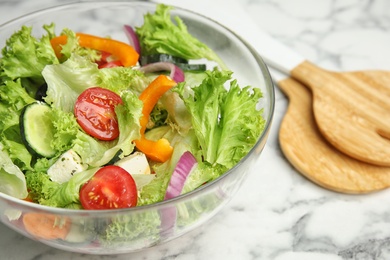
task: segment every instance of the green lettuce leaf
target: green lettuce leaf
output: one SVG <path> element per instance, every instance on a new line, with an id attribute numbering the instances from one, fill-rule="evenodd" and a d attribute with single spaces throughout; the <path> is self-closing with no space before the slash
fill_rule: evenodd
<path id="1" fill-rule="evenodd" d="M 7 194 L 14 197 L 22 199 L 26 198 L 28 193 L 27 190 L 26 181 L 25 177 L 23 173 L 12 161 L 9 157 L 7 153 L 3 151 L 3 148 L 0 142 L 0 192 Z"/>
<path id="2" fill-rule="evenodd" d="M 227 91 L 224 87 L 225 82 L 231 78 L 231 72 L 227 71 L 222 72 L 218 70 L 214 70 L 213 72 L 208 72 L 208 77 L 198 86 L 192 88 L 193 94 L 185 96 L 186 91 L 185 84 L 180 84 L 173 90 L 178 92 L 180 96 L 184 101 L 187 108 L 190 112 L 193 127 L 201 148 L 198 152 L 203 156 L 204 160 L 208 162 L 212 165 L 217 162 L 217 154 L 223 127 L 221 123 L 222 109 L 223 104 L 222 102 Z"/>
<path id="3" fill-rule="evenodd" d="M 75 32 L 67 28 L 64 28 L 61 33 L 61 35 L 66 35 L 67 37 L 67 42 L 63 45 L 61 47 L 61 52 L 62 56 L 60 57 L 60 61 L 63 62 L 70 58 L 72 55 L 76 55 L 84 57 L 89 60 L 93 62 L 101 59 L 101 53 L 98 51 L 93 49 L 81 47 L 78 39 Z M 54 31 L 50 31 L 50 35 L 51 37 L 55 37 Z"/>
<path id="4" fill-rule="evenodd" d="M 138 70 L 127 67 L 114 67 L 112 68 L 107 68 L 99 69 L 100 86 L 108 89 L 116 93 L 121 96 L 125 92 L 130 90 L 138 96 L 139 96 L 144 89 L 148 86 L 151 81 L 143 73 Z"/>
<path id="5" fill-rule="evenodd" d="M 32 157 L 22 142 L 19 124 L 19 117 L 24 106 L 35 101 L 34 99 L 30 97 L 24 88 L 22 87 L 20 79 L 13 81 L 7 81 L 2 85 L 0 85 L 0 138 L 2 145 L 2 150 L 7 152 L 8 155 L 21 170 L 30 169 Z"/>
<path id="6" fill-rule="evenodd" d="M 215 69 L 208 72 L 208 77 L 198 86 L 192 88 L 194 95 L 188 95 L 184 84 L 180 84 L 173 90 L 178 92 L 190 112 L 193 127 L 201 148 L 198 152 L 197 156 L 202 158 L 211 165 L 221 165 L 228 169 L 232 167 L 248 153 L 253 146 L 263 130 L 265 123 L 261 111 L 257 110 L 257 105 L 262 95 L 260 89 L 248 87 L 240 88 L 235 80 L 230 81 L 230 87 L 226 89 L 226 85 L 231 79 L 232 72 Z"/>
<path id="7" fill-rule="evenodd" d="M 222 125 L 222 130 L 218 147 L 216 163 L 223 165 L 227 168 L 231 168 L 239 162 L 253 147 L 263 131 L 265 126 L 265 120 L 262 115 L 262 111 L 260 111 L 256 108 L 260 98 L 263 96 L 259 88 L 252 88 L 248 86 L 240 88 L 236 80 L 231 82 L 229 91 L 221 102 L 222 107 L 220 125 Z"/>
<path id="8" fill-rule="evenodd" d="M 56 150 L 59 155 L 72 148 L 74 141 L 77 137 L 78 133 L 82 132 L 82 131 L 73 113 L 71 112 L 66 112 L 60 109 L 52 108 L 49 115 L 54 129 L 54 137 L 51 143 L 52 148 Z"/>
<path id="9" fill-rule="evenodd" d="M 68 113 L 73 111 L 75 102 L 78 96 L 86 89 L 90 87 L 99 85 L 98 69 L 97 65 L 84 57 L 78 55 L 74 55 L 63 63 L 46 66 L 42 72 L 42 74 L 48 86 L 47 95 L 44 100 L 53 107 L 61 109 Z"/>
<path id="10" fill-rule="evenodd" d="M 80 205 L 79 196 L 79 191 L 82 185 L 90 179 L 94 175 L 98 168 L 93 168 L 76 174 L 67 182 L 60 184 L 56 182 L 52 182 L 49 177 L 45 172 L 27 172 L 26 175 L 27 185 L 30 192 L 30 196 L 36 201 L 43 205 L 55 207 L 68 208 L 75 208 L 75 205 Z"/>
<path id="11" fill-rule="evenodd" d="M 43 84 L 44 82 L 41 72 L 47 64 L 55 64 L 59 62 L 51 46 L 49 36 L 45 35 L 38 39 L 32 36 L 32 27 L 23 26 L 20 30 L 14 33 L 11 37 L 7 39 L 5 47 L 2 50 L 2 57 L 0 60 L 0 81 L 3 82 L 10 80 L 23 79 L 22 82 L 23 86 L 27 89 L 28 93 L 33 96 L 39 86 Z"/>
<path id="12" fill-rule="evenodd" d="M 200 41 L 189 33 L 187 27 L 183 21 L 177 15 L 173 18 L 175 22 L 172 21 L 170 11 L 174 8 L 163 4 L 159 4 L 154 14 L 147 13 L 144 17 L 144 22 L 142 26 L 135 28 L 141 44 L 142 54 L 145 55 L 159 53 L 163 53 L 184 58 L 188 60 L 195 59 L 200 59 L 204 58 L 218 63 L 222 68 L 226 68 L 224 63 L 213 50 L 212 50 L 205 44 Z"/>
<path id="13" fill-rule="evenodd" d="M 0 103 L 4 104 L 7 108 L 8 110 L 10 109 L 15 112 L 19 112 L 23 109 L 25 105 L 29 104 L 35 101 L 35 99 L 30 96 L 22 85 L 20 79 L 18 79 L 14 81 L 7 81 L 3 83 L 5 84 L 0 85 Z"/>
<path id="14" fill-rule="evenodd" d="M 3 151 L 8 153 L 9 157 L 13 162 L 15 165 L 19 167 L 22 171 L 32 169 L 31 164 L 33 160 L 34 159 L 20 139 L 18 142 L 5 139 L 2 140 L 3 147 Z"/>
<path id="15" fill-rule="evenodd" d="M 48 86 L 47 94 L 45 101 L 54 107 L 59 108 L 67 112 L 72 112 L 77 98 L 86 88 L 97 86 L 111 90 L 122 96 L 122 93 L 132 90 L 136 93 L 140 93 L 149 84 L 149 80 L 139 71 L 128 67 L 123 67 L 99 69 L 96 63 L 85 57 L 75 54 L 61 64 L 50 65 L 46 66 L 42 73 Z"/>
<path id="16" fill-rule="evenodd" d="M 148 210 L 146 211 L 136 211 L 131 214 L 115 216 L 109 224 L 104 229 L 99 236 L 99 241 L 106 246 L 110 248 L 116 248 L 114 247 L 122 248 L 127 245 L 128 246 L 129 244 L 134 245 L 138 240 L 140 244 L 145 244 L 145 239 L 147 238 L 146 243 L 150 243 L 153 241 L 158 241 L 160 237 L 160 228 L 161 224 L 160 215 L 158 210 Z"/>

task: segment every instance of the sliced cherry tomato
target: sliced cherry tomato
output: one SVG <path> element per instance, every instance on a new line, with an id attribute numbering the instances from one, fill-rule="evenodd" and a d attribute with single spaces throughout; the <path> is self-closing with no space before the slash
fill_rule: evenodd
<path id="1" fill-rule="evenodd" d="M 124 67 L 123 66 L 122 62 L 109 53 L 107 52 L 102 51 L 100 60 L 94 62 L 96 62 L 98 66 L 98 68 L 108 68 L 120 66 Z"/>
<path id="2" fill-rule="evenodd" d="M 106 63 L 99 65 L 98 66 L 99 69 L 104 68 L 111 68 L 121 66 L 123 66 L 121 62 L 119 60 L 115 60 L 115 61 L 106 62 Z"/>
<path id="3" fill-rule="evenodd" d="M 99 66 L 100 66 L 108 62 L 109 56 L 110 58 L 111 54 L 107 52 L 101 51 L 101 56 L 100 60 L 95 61 L 98 65 Z"/>
<path id="4" fill-rule="evenodd" d="M 93 87 L 87 89 L 80 94 L 75 104 L 74 111 L 77 121 L 83 130 L 90 135 L 98 139 L 107 141 L 116 139 L 119 135 L 119 130 L 117 118 L 115 112 L 115 108 L 118 104 L 122 104 L 122 100 L 120 96 L 110 90 L 98 87 Z"/>
<path id="5" fill-rule="evenodd" d="M 137 203 L 137 191 L 135 182 L 131 175 L 121 167 L 113 165 L 109 165 L 98 170 L 91 179 L 82 186 L 80 190 L 80 202 L 85 209 L 110 209 L 134 207 Z"/>

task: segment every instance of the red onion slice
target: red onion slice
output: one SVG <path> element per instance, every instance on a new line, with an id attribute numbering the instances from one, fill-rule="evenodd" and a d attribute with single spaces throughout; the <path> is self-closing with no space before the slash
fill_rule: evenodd
<path id="1" fill-rule="evenodd" d="M 144 73 L 147 73 L 159 71 L 170 71 L 170 76 L 174 81 L 179 82 L 183 82 L 185 78 L 184 73 L 180 68 L 172 63 L 168 62 L 154 62 L 156 63 L 151 63 L 141 67 L 142 68 L 138 69 Z"/>
<path id="2" fill-rule="evenodd" d="M 169 183 L 166 192 L 164 200 L 170 199 L 176 197 L 180 195 L 182 191 L 187 178 L 195 167 L 196 167 L 197 163 L 197 159 L 193 156 L 191 152 L 187 151 L 183 153 L 183 154 L 180 158 L 173 172 Z"/>
<path id="3" fill-rule="evenodd" d="M 124 25 L 124 31 L 129 41 L 129 43 L 136 51 L 140 56 L 141 54 L 141 49 L 140 45 L 139 40 L 134 30 L 131 26 L 128 25 Z"/>
<path id="4" fill-rule="evenodd" d="M 177 216 L 177 210 L 175 206 L 167 206 L 160 209 L 159 210 L 161 222 L 160 227 L 160 234 L 162 238 L 167 238 L 171 237 L 174 232 Z"/>

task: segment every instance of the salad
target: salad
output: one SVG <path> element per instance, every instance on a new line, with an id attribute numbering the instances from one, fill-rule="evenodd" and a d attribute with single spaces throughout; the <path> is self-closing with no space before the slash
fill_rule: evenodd
<path id="1" fill-rule="evenodd" d="M 55 24 L 44 25 L 45 34 L 39 38 L 33 36 L 31 27 L 24 26 L 7 40 L 0 59 L 0 182 L 0 192 L 41 205 L 73 209 L 106 209 L 125 208 L 146 205 L 169 199 L 191 191 L 219 177 L 236 164 L 249 152 L 264 129 L 265 121 L 257 107 L 262 94 L 259 89 L 248 86 L 241 88 L 230 71 L 216 53 L 189 33 L 183 21 L 178 17 L 171 18 L 170 11 L 172 7 L 160 4 L 154 13 L 145 14 L 143 26 L 133 28 L 124 24 L 124 33 L 128 36 L 129 42 L 121 42 L 106 36 L 90 35 L 65 28 L 59 33 L 55 33 Z M 211 67 L 202 60 L 212 61 L 215 66 Z"/>

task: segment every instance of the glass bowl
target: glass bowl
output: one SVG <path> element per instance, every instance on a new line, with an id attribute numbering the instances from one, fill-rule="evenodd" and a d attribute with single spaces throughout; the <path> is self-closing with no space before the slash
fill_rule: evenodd
<path id="1" fill-rule="evenodd" d="M 234 195 L 260 155 L 265 145 L 270 128 L 275 105 L 274 87 L 266 65 L 256 51 L 232 31 L 211 20 L 193 12 L 179 8 L 171 11 L 172 16 L 178 16 L 186 23 L 189 32 L 212 48 L 234 73 L 233 77 L 237 79 L 240 86 L 250 85 L 262 89 L 263 97 L 259 105 L 267 122 L 265 129 L 250 152 L 234 167 L 216 180 L 206 184 L 194 191 L 169 200 L 151 205 L 117 210 L 73 210 L 48 207 L 16 199 L 0 192 L 0 219 L 5 225 L 30 238 L 59 249 L 88 254 L 118 254 L 142 250 L 175 239 L 202 225 L 216 214 Z M 143 15 L 148 12 L 153 13 L 157 7 L 155 3 L 137 1 L 125 2 L 84 2 L 64 5 L 32 13 L 4 24 L 0 28 L 0 47 L 4 46 L 5 40 L 23 25 L 32 26 L 34 36 L 43 35 L 42 25 L 54 22 L 58 31 L 66 27 L 74 30 L 103 36 L 110 35 L 115 39 L 127 41 L 122 25 L 142 26 Z M 22 216 L 26 214 L 36 215 L 37 226 L 43 228 L 48 221 L 55 219 L 54 229 L 69 224 L 71 232 L 66 237 L 54 239 L 44 239 L 31 235 L 23 227 Z"/>

